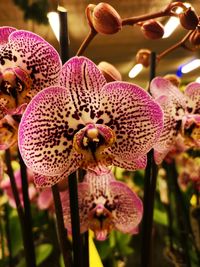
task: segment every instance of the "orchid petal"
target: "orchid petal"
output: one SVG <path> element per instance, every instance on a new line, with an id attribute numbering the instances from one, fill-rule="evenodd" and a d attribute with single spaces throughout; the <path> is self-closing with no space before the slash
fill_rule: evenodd
<path id="1" fill-rule="evenodd" d="M 40 192 L 37 200 L 37 204 L 39 208 L 39 209 L 44 210 L 50 208 L 53 204 L 53 197 L 52 192 L 50 188 L 46 188 L 46 189 Z"/>
<path id="2" fill-rule="evenodd" d="M 195 82 L 191 82 L 186 88 L 185 91 L 185 95 L 188 96 L 189 105 L 190 106 L 188 107 L 192 109 L 192 113 L 199 114 L 200 114 L 200 83 Z M 191 112 L 190 109 L 189 112 Z"/>
<path id="3" fill-rule="evenodd" d="M 16 31 L 16 29 L 12 27 L 0 27 L 0 48 L 1 50 L 3 46 L 8 43 L 8 38 L 10 34 L 14 31 Z"/>
<path id="4" fill-rule="evenodd" d="M 128 170 L 133 170 L 144 169 L 146 167 L 147 161 L 147 157 L 146 155 L 137 159 L 133 159 L 132 161 L 126 160 L 124 157 L 123 160 L 121 158 L 115 157 L 113 160 L 113 165 L 116 166 L 120 166 L 120 167 L 125 169 Z"/>
<path id="5" fill-rule="evenodd" d="M 124 183 L 116 181 L 110 183 L 110 195 L 111 193 L 113 199 L 116 206 L 116 208 L 112 213 L 113 217 L 113 221 L 116 229 L 121 231 L 124 233 L 128 233 L 134 231 L 140 222 L 142 218 L 143 211 L 143 207 L 142 202 L 134 192 L 127 186 Z"/>
<path id="6" fill-rule="evenodd" d="M 35 34 L 30 32 L 21 30 L 22 31 L 15 31 L 9 35 L 8 43 L 1 52 L 0 61 L 2 69 L 11 68 L 17 66 L 28 73 L 32 82 L 32 86 L 31 90 L 32 95 L 36 94 L 37 92 L 46 87 L 53 85 L 57 85 L 59 81 L 59 76 L 61 68 L 61 62 L 58 54 L 54 48 L 42 38 Z"/>
<path id="7" fill-rule="evenodd" d="M 151 149 L 153 145 L 158 139 L 162 130 L 163 124 L 163 114 L 159 105 L 151 98 L 149 94 L 139 87 L 130 83 L 122 82 L 111 82 L 104 86 L 101 92 L 101 108 L 98 122 L 109 126 L 114 132 L 116 136 L 116 141 L 111 147 L 107 149 L 115 158 L 121 158 L 121 162 L 128 160 L 130 162 L 143 156 Z M 124 165 L 122 163 L 119 167 Z"/>
<path id="8" fill-rule="evenodd" d="M 175 141 L 179 131 L 181 127 L 181 120 L 177 120 L 176 117 L 175 107 L 173 101 L 172 103 L 171 99 L 166 96 L 160 96 L 156 101 L 158 102 L 163 109 L 164 113 L 164 127 L 159 139 L 159 140 L 154 146 L 155 151 L 156 149 L 155 155 L 155 159 L 157 164 L 160 164 L 168 152 L 169 152 Z"/>
<path id="9" fill-rule="evenodd" d="M 65 172 L 71 173 L 79 167 L 82 156 L 73 150 L 73 139 L 74 133 L 84 126 L 80 118 L 76 116 L 76 113 L 70 93 L 65 88 L 59 87 L 50 87 L 43 90 L 35 96 L 29 104 L 24 114 L 23 114 L 19 129 L 19 148 L 26 165 L 35 172 L 47 176 L 56 176 L 61 175 Z"/>
<path id="10" fill-rule="evenodd" d="M 151 82 L 150 87 L 150 91 L 154 98 L 157 98 L 163 95 L 167 96 L 173 99 L 176 99 L 173 101 L 180 103 L 184 108 L 185 106 L 185 102 L 186 100 L 182 92 L 168 80 L 164 78 L 160 77 L 155 77 Z"/>
<path id="11" fill-rule="evenodd" d="M 97 112 L 100 106 L 99 100 L 101 88 L 107 83 L 102 73 L 94 63 L 88 59 L 84 57 L 74 57 L 65 63 L 62 70 L 61 81 L 61 85 L 67 88 L 71 93 L 74 104 L 79 115 L 85 123 L 93 122 Z"/>

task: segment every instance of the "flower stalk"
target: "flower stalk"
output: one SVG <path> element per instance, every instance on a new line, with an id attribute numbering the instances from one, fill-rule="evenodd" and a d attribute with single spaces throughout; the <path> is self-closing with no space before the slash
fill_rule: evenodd
<path id="1" fill-rule="evenodd" d="M 28 232 L 27 234 L 27 229 L 26 225 L 24 212 L 21 204 L 17 188 L 14 176 L 13 171 L 11 164 L 11 158 L 9 149 L 8 148 L 5 152 L 5 160 L 7 168 L 7 172 L 10 178 L 11 184 L 12 189 L 15 201 L 18 214 L 20 222 L 22 234 L 23 241 L 24 247 L 25 257 L 27 265 L 27 267 L 35 267 L 36 265 L 34 255 L 30 250 L 32 246 L 30 243 L 29 236 Z"/>
<path id="2" fill-rule="evenodd" d="M 147 165 L 145 170 L 144 185 L 144 196 L 143 203 L 144 209 L 142 225 L 142 233 L 141 264 L 142 267 L 151 267 L 152 265 L 152 233 L 153 219 L 154 199 L 156 187 L 157 176 L 157 172 L 158 170 L 154 160 L 153 149 L 147 154 Z M 156 61 L 156 56 L 155 52 L 151 52 L 150 69 L 150 81 L 155 77 Z"/>
<path id="3" fill-rule="evenodd" d="M 21 177 L 22 185 L 22 189 L 24 208 L 24 215 L 26 231 L 26 235 L 28 235 L 29 244 L 29 248 L 31 256 L 31 257 L 33 260 L 33 266 L 36 266 L 35 251 L 34 247 L 34 243 L 32 229 L 32 222 L 31 209 L 29 196 L 28 189 L 28 182 L 26 166 L 24 163 L 24 162 L 19 151 L 18 152 L 18 156 L 20 165 Z"/>
<path id="4" fill-rule="evenodd" d="M 67 230 L 66 230 L 64 225 L 62 207 L 59 192 L 57 185 L 53 185 L 55 186 L 52 186 L 52 191 L 54 200 L 55 210 L 57 222 L 58 236 L 59 234 L 59 241 L 61 249 L 63 256 L 65 267 L 71 267 L 72 265 L 71 245 L 67 237 Z"/>

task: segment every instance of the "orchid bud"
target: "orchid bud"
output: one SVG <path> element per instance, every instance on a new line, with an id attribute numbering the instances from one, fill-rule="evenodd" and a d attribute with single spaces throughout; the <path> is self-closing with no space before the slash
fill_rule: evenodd
<path id="1" fill-rule="evenodd" d="M 90 5 L 90 12 L 92 12 L 92 14 L 90 16 L 87 11 L 86 14 L 87 14 L 90 26 L 92 25 L 97 32 L 103 34 L 113 34 L 119 31 L 122 27 L 122 23 L 120 15 L 117 12 L 112 6 L 106 3 L 100 3 L 97 5 Z"/>
<path id="2" fill-rule="evenodd" d="M 141 29 L 145 37 L 149 39 L 158 39 L 162 38 L 162 37 L 164 34 L 164 29 L 163 25 L 159 22 L 157 21 L 152 19 L 152 20 L 147 21 L 142 24 Z"/>
<path id="3" fill-rule="evenodd" d="M 174 86 L 179 87 L 180 83 L 181 82 L 179 77 L 178 77 L 174 74 L 168 74 L 164 76 L 164 78 L 170 81 Z"/>
<path id="4" fill-rule="evenodd" d="M 188 30 L 192 30 L 196 28 L 198 24 L 198 22 L 199 20 L 197 15 L 194 10 L 190 7 L 186 10 L 186 11 L 180 14 L 179 15 L 180 22 L 183 27 Z"/>
<path id="5" fill-rule="evenodd" d="M 150 59 L 151 51 L 147 49 L 141 49 L 137 52 L 136 57 L 136 63 L 141 64 L 145 67 L 148 67 L 150 63 Z"/>
<path id="6" fill-rule="evenodd" d="M 107 62 L 103 61 L 98 64 L 98 67 L 101 71 L 105 78 L 107 82 L 117 81 L 121 81 L 122 79 L 120 72 L 111 64 Z"/>
<path id="7" fill-rule="evenodd" d="M 195 46 L 199 46 L 200 44 L 200 27 L 197 27 L 197 28 L 190 36 L 189 40 L 191 44 Z"/>

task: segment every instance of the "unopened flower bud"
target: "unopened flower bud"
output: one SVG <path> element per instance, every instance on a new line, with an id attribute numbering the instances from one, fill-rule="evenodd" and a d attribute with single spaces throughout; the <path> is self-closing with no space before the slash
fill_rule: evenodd
<path id="1" fill-rule="evenodd" d="M 122 79 L 120 72 L 111 64 L 107 62 L 103 61 L 98 64 L 98 67 L 101 71 L 105 78 L 107 82 L 117 81 L 121 81 Z"/>
<path id="2" fill-rule="evenodd" d="M 136 57 L 136 63 L 141 64 L 145 67 L 148 67 L 150 63 L 150 59 L 151 51 L 147 49 L 141 49 L 137 52 Z"/>
<path id="3" fill-rule="evenodd" d="M 162 37 L 164 34 L 164 29 L 163 25 L 159 22 L 155 20 L 152 19 L 152 20 L 147 21 L 142 24 L 141 29 L 145 37 L 149 39 L 158 39 L 162 38 Z"/>
<path id="4" fill-rule="evenodd" d="M 191 44 L 195 46 L 199 46 L 200 44 L 200 27 L 197 27 L 197 28 L 190 36 L 189 40 Z"/>
<path id="5" fill-rule="evenodd" d="M 181 82 L 179 77 L 178 77 L 174 74 L 168 74 L 164 76 L 164 78 L 170 81 L 174 86 L 179 87 L 180 83 Z"/>
<path id="6" fill-rule="evenodd" d="M 198 24 L 198 17 L 194 10 L 190 7 L 184 12 L 179 14 L 179 16 L 180 22 L 183 27 L 188 30 L 192 30 L 196 28 Z"/>
<path id="7" fill-rule="evenodd" d="M 99 33 L 104 34 L 113 34 L 119 31 L 122 27 L 122 23 L 120 15 L 117 12 L 112 6 L 106 3 L 100 3 L 97 5 L 89 5 L 90 10 L 90 14 L 89 15 L 86 9 L 86 14 L 88 18 L 90 26 L 91 26 L 92 23 L 92 27 Z"/>

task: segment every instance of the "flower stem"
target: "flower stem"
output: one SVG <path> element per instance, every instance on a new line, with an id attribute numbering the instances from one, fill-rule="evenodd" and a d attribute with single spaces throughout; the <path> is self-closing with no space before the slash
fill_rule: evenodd
<path id="1" fill-rule="evenodd" d="M 59 34 L 60 50 L 60 54 L 63 65 L 69 58 L 69 48 L 68 31 L 67 13 L 66 11 L 59 10 L 59 8 L 58 9 L 59 13 L 60 29 Z"/>
<path id="2" fill-rule="evenodd" d="M 35 267 L 35 260 L 36 259 L 32 258 L 32 252 L 30 252 L 29 245 L 29 236 L 26 232 L 27 229 L 26 226 L 25 218 L 24 213 L 20 200 L 14 176 L 13 171 L 11 164 L 11 158 L 9 149 L 8 148 L 5 152 L 5 160 L 7 168 L 7 172 L 10 178 L 11 186 L 13 193 L 19 218 L 20 222 L 21 229 L 22 233 L 22 237 L 23 241 L 24 249 L 25 256 L 27 267 Z"/>
<path id="3" fill-rule="evenodd" d="M 6 235 L 7 245 L 9 253 L 9 267 L 14 267 L 13 257 L 12 253 L 11 240 L 10 230 L 9 215 L 9 208 L 7 204 L 5 206 L 5 222 L 6 220 L 5 229 Z"/>
<path id="4" fill-rule="evenodd" d="M 65 228 L 63 218 L 62 204 L 61 203 L 59 192 L 57 185 L 53 185 L 55 186 L 52 186 L 52 191 L 54 200 L 56 216 L 57 221 L 57 225 L 59 240 L 61 249 L 63 256 L 65 267 L 71 267 L 72 265 L 71 245 L 67 237 L 67 231 Z"/>
<path id="5" fill-rule="evenodd" d="M 144 198 L 143 202 L 144 206 L 144 211 L 142 228 L 143 232 L 142 237 L 142 245 L 141 262 L 141 266 L 144 267 L 151 267 L 152 265 L 152 231 L 153 219 L 154 199 L 156 187 L 157 173 L 157 167 L 154 161 L 153 154 L 153 150 L 152 150 L 148 153 L 147 158 L 147 168 L 146 166 L 144 181 L 145 179 L 144 186 Z"/>
<path id="6" fill-rule="evenodd" d="M 184 204 L 184 200 L 177 182 L 178 175 L 176 169 L 175 163 L 174 162 L 171 164 L 166 166 L 167 176 L 171 183 L 171 187 L 175 195 L 176 211 L 177 218 L 179 226 L 180 232 L 180 244 L 184 251 L 183 255 L 184 257 L 184 263 L 186 263 L 186 266 L 189 267 L 191 266 L 189 251 L 189 235 L 191 235 L 191 231 L 190 227 L 189 218 Z"/>
<path id="7" fill-rule="evenodd" d="M 173 45 L 159 54 L 158 56 L 157 54 L 157 59 L 158 61 L 162 58 L 176 49 L 180 47 L 185 47 L 185 43 L 189 38 L 193 31 L 189 31 L 184 37 L 183 39 L 182 39 L 177 43 Z"/>
<path id="8" fill-rule="evenodd" d="M 71 226 L 72 230 L 73 251 L 73 259 L 74 267 L 78 266 L 81 267 L 88 267 L 84 265 L 83 258 L 83 245 L 80 232 L 80 224 L 79 211 L 78 200 L 78 196 L 77 179 L 76 174 L 75 172 L 68 176 L 69 193 L 70 201 Z"/>
<path id="9" fill-rule="evenodd" d="M 77 185 L 76 174 L 74 173 L 68 177 L 69 183 L 70 206 L 71 213 L 72 229 L 72 233 L 73 247 L 72 245 L 73 253 L 73 267 L 83 267 L 83 255 L 81 239 L 80 230 L 79 213 L 78 204 Z M 60 50 L 61 58 L 63 65 L 69 58 L 69 48 L 68 31 L 67 16 L 67 12 L 65 11 L 61 11 L 59 12 L 60 22 Z M 58 226 L 60 234 L 60 235 L 64 235 L 65 239 L 67 236 L 66 234 L 65 236 L 63 231 L 64 223 L 58 222 Z M 63 214 L 62 209 L 60 203 L 59 206 L 61 207 L 57 207 L 58 217 L 56 217 L 61 219 L 61 215 L 63 218 Z M 57 197 L 56 203 L 58 200 L 57 191 L 53 186 L 52 191 L 53 189 L 54 199 L 56 195 L 56 199 Z M 67 241 L 62 240 L 61 245 L 62 247 L 62 251 L 66 249 L 67 249 L 63 244 Z M 68 257 L 71 252 L 71 250 L 69 253 L 69 248 L 68 246 Z M 59 237 L 62 238 L 64 237 Z"/>
<path id="10" fill-rule="evenodd" d="M 152 265 L 152 231 L 153 219 L 154 199 L 156 187 L 157 175 L 157 166 L 155 163 L 154 159 L 154 155 L 153 148 L 147 155 L 147 166 L 145 170 L 144 185 L 144 198 L 143 203 L 144 207 L 144 211 L 142 227 L 142 241 L 141 266 L 144 267 L 151 267 Z M 150 81 L 155 77 L 156 61 L 156 56 L 155 52 L 152 52 L 151 55 L 150 77 Z"/>
<path id="11" fill-rule="evenodd" d="M 81 45 L 77 53 L 76 54 L 77 56 L 81 56 L 89 45 L 94 38 L 97 34 L 97 33 L 92 27 L 91 29 L 87 36 Z"/>
<path id="12" fill-rule="evenodd" d="M 161 17 L 168 16 L 178 16 L 173 10 L 174 8 L 179 6 L 185 9 L 185 7 L 183 3 L 179 2 L 173 2 L 175 3 L 170 3 L 164 10 L 157 12 L 149 14 L 147 14 L 135 17 L 126 18 L 122 20 L 122 24 L 123 26 L 128 25 L 132 26 L 137 23 L 140 22 L 144 21 Z"/>
<path id="13" fill-rule="evenodd" d="M 36 262 L 34 245 L 32 229 L 32 219 L 30 202 L 28 190 L 28 182 L 26 166 L 24 163 L 24 162 L 19 151 L 18 150 L 18 155 L 20 166 L 21 175 L 22 187 L 23 200 L 24 204 L 25 228 L 27 229 L 25 229 L 28 241 L 28 247 L 31 259 L 32 259 L 32 266 L 36 266 Z"/>

